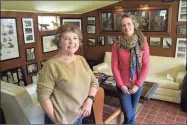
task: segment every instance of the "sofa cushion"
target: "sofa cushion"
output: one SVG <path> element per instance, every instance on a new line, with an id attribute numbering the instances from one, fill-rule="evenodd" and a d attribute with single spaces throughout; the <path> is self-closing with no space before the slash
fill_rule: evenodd
<path id="1" fill-rule="evenodd" d="M 146 77 L 146 81 L 150 82 L 154 82 L 158 83 L 159 87 L 160 88 L 171 89 L 175 90 L 179 90 L 180 88 L 180 84 L 173 81 L 167 80 L 167 77 L 162 75 L 153 74 L 149 74 L 147 78 Z"/>
<path id="2" fill-rule="evenodd" d="M 165 75 L 169 74 L 175 79 L 176 79 L 177 73 L 181 71 L 185 71 L 185 59 L 181 58 L 164 57 L 161 56 L 150 56 L 150 67 L 149 74 L 156 74 Z"/>

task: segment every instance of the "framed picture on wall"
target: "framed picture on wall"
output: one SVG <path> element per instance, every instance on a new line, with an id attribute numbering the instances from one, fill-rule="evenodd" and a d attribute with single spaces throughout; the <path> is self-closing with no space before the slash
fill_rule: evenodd
<path id="1" fill-rule="evenodd" d="M 94 38 L 90 38 L 87 40 L 88 46 L 96 46 L 96 39 Z"/>
<path id="2" fill-rule="evenodd" d="M 1 18 L 1 44 L 0 42 L 1 47 L 0 60 L 1 61 L 12 59 L 18 58 L 20 57 L 19 50 L 18 38 L 17 34 L 16 19 L 14 18 Z"/>
<path id="3" fill-rule="evenodd" d="M 58 47 L 56 43 L 55 42 L 55 35 L 50 35 L 48 36 L 42 36 L 42 49 L 43 53 L 51 52 L 54 51 L 58 50 Z"/>
<path id="4" fill-rule="evenodd" d="M 22 18 L 23 31 L 24 37 L 24 42 L 27 43 L 31 43 L 35 42 L 34 32 L 33 23 L 33 19 L 31 18 Z"/>
<path id="5" fill-rule="evenodd" d="M 97 45 L 100 46 L 104 46 L 105 45 L 105 41 L 104 36 L 98 36 Z"/>
<path id="6" fill-rule="evenodd" d="M 48 31 L 55 30 L 59 27 L 57 26 L 60 26 L 60 16 L 38 16 L 38 30 L 41 31 Z"/>
<path id="7" fill-rule="evenodd" d="M 186 0 L 180 0 L 179 3 L 178 17 L 178 21 L 186 21 L 187 17 L 187 4 L 186 6 L 187 2 Z"/>
<path id="8" fill-rule="evenodd" d="M 81 29 L 79 30 L 83 29 L 81 27 L 81 19 L 62 19 L 62 24 L 72 24 L 76 25 Z"/>
<path id="9" fill-rule="evenodd" d="M 38 70 L 37 63 L 32 63 L 34 64 L 28 64 L 27 67 L 27 74 L 29 75 L 35 73 L 37 73 Z"/>
<path id="10" fill-rule="evenodd" d="M 96 25 L 96 21 L 95 17 L 88 17 L 87 20 L 87 24 L 90 25 Z"/>
<path id="11" fill-rule="evenodd" d="M 11 69 L 1 72 L 1 79 L 2 81 L 10 83 L 19 85 L 20 86 L 26 86 L 27 85 L 23 71 L 24 70 L 20 67 L 12 69 Z"/>
<path id="12" fill-rule="evenodd" d="M 95 34 L 96 32 L 96 26 L 92 25 L 87 25 L 87 33 L 90 34 Z"/>
<path id="13" fill-rule="evenodd" d="M 36 59 L 35 54 L 35 48 L 34 47 L 32 48 L 26 48 L 26 61 L 31 61 Z"/>
<path id="14" fill-rule="evenodd" d="M 171 48 L 172 46 L 172 38 L 163 38 L 163 48 Z"/>
<path id="15" fill-rule="evenodd" d="M 176 48 L 175 57 L 176 58 L 186 58 L 186 53 L 187 49 L 186 51 L 187 43 L 187 38 L 177 38 Z"/>
<path id="16" fill-rule="evenodd" d="M 150 37 L 150 46 L 160 46 L 161 42 L 161 38 L 159 37 Z"/>
<path id="17" fill-rule="evenodd" d="M 167 21 L 168 19 L 167 14 L 168 16 L 167 10 L 151 10 L 150 13 L 150 31 L 154 31 L 161 32 L 167 31 L 167 24 L 168 26 Z"/>
<path id="18" fill-rule="evenodd" d="M 107 42 L 108 44 L 112 44 L 116 42 L 117 38 L 116 36 L 107 36 Z"/>
<path id="19" fill-rule="evenodd" d="M 31 78 L 31 82 L 33 83 L 37 83 L 37 75 L 32 75 Z"/>
<path id="20" fill-rule="evenodd" d="M 113 31 L 113 17 L 112 13 L 101 13 L 101 21 L 102 31 Z"/>
<path id="21" fill-rule="evenodd" d="M 185 24 L 178 24 L 177 27 L 177 34 L 186 34 L 187 32 L 186 31 L 187 25 Z"/>

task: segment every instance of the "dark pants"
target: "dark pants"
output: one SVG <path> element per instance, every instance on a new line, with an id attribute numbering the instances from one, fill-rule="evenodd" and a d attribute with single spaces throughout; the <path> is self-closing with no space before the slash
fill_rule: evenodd
<path id="1" fill-rule="evenodd" d="M 139 88 L 136 93 L 132 94 L 126 94 L 122 93 L 122 91 L 118 88 L 119 93 L 119 97 L 122 111 L 123 111 L 124 115 L 124 119 L 125 119 L 123 123 L 124 124 L 134 124 L 136 112 L 136 108 L 140 98 L 141 93 L 143 89 L 143 86 Z"/>
<path id="2" fill-rule="evenodd" d="M 47 124 L 54 124 L 49 117 L 45 114 L 45 116 L 44 123 Z M 78 118 L 73 124 L 82 124 L 82 118 Z"/>

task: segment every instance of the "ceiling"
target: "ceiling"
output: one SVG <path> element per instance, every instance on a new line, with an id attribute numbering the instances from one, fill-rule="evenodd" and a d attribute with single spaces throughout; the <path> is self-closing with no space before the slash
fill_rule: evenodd
<path id="1" fill-rule="evenodd" d="M 88 12 L 114 3 L 121 1 L 119 0 L 96 0 L 92 1 L 88 0 L 84 1 L 76 1 L 70 0 L 68 1 L 1 1 L 1 11 L 14 11 L 29 12 L 46 13 L 54 13 L 71 14 L 80 14 Z"/>

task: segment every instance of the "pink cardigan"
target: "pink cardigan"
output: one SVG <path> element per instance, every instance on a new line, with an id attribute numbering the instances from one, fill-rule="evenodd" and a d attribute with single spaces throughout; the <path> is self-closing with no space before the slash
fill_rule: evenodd
<path id="1" fill-rule="evenodd" d="M 121 49 L 121 50 L 118 48 L 116 42 L 113 46 L 112 51 L 112 69 L 113 75 L 116 81 L 119 88 L 120 88 L 125 85 L 131 85 L 130 80 L 130 54 L 129 50 L 125 49 Z M 137 80 L 137 74 L 135 73 L 133 77 L 132 84 L 133 85 L 137 85 L 138 87 L 142 86 L 147 76 L 149 68 L 149 47 L 146 41 L 144 43 L 144 50 L 141 50 L 142 65 L 139 78 Z"/>

